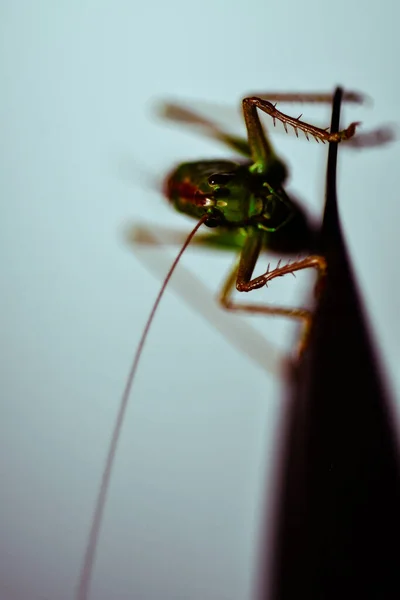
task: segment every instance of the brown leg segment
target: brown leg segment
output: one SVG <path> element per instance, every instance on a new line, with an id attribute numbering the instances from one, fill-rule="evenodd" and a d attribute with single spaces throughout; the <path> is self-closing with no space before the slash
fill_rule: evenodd
<path id="1" fill-rule="evenodd" d="M 248 97 L 243 99 L 243 108 L 245 119 L 247 124 L 256 117 L 253 116 L 256 108 L 271 116 L 275 125 L 277 119 L 282 122 L 286 131 L 288 125 L 293 127 L 297 137 L 299 128 L 303 132 L 308 140 L 310 135 L 317 141 L 321 140 L 323 143 L 328 142 L 339 142 L 351 138 L 355 133 L 358 122 L 353 122 L 344 130 L 334 133 L 328 133 L 330 132 L 300 120 L 301 114 L 298 118 L 294 118 L 279 111 L 273 103 L 259 97 Z M 251 142 L 249 138 L 250 147 Z"/>
<path id="2" fill-rule="evenodd" d="M 191 126 L 199 126 L 204 134 L 223 143 L 237 152 L 247 157 L 251 156 L 248 144 L 246 140 L 240 137 L 232 135 L 221 128 L 210 120 L 198 114 L 191 109 L 174 103 L 165 103 L 160 111 L 161 116 L 167 120 Z"/>
<path id="3" fill-rule="evenodd" d="M 252 280 L 243 276 L 241 267 L 242 257 L 239 256 L 224 285 L 219 296 L 219 301 L 226 310 L 246 312 L 253 314 L 266 314 L 291 318 L 303 321 L 303 330 L 299 341 L 298 350 L 298 356 L 303 352 L 307 344 L 311 327 L 313 313 L 307 309 L 297 308 L 286 308 L 277 306 L 244 304 L 232 301 L 231 296 L 236 283 L 237 291 L 246 291 L 246 292 L 266 286 L 268 282 L 277 277 L 300 270 L 311 268 L 317 269 L 318 277 L 315 290 L 317 296 L 320 292 L 321 288 L 326 271 L 326 260 L 321 256 L 317 255 L 313 255 L 306 258 L 281 267 L 280 266 L 269 272 L 269 267 L 266 273 Z"/>

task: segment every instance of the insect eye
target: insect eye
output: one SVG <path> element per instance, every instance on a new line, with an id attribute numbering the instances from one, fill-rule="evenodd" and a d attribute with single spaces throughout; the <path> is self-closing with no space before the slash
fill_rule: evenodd
<path id="1" fill-rule="evenodd" d="M 216 186 L 223 186 L 227 184 L 234 177 L 234 173 L 216 173 L 211 175 L 208 179 L 208 184 L 213 187 Z"/>

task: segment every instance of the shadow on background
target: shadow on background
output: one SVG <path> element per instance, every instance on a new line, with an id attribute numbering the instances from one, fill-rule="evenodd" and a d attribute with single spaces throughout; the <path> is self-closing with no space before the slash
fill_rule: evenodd
<path id="1" fill-rule="evenodd" d="M 273 551 L 274 560 L 272 589 L 266 582 L 266 565 L 261 565 L 260 598 L 269 600 L 357 598 L 383 600 L 400 597 L 400 485 L 398 451 L 387 405 L 387 396 L 377 364 L 339 223 L 336 200 L 336 176 L 337 144 L 330 144 L 328 161 L 326 203 L 321 238 L 322 250 L 328 261 L 328 276 L 316 314 L 311 342 L 301 362 L 292 373 L 279 495 L 275 517 L 277 523 Z M 331 131 L 338 131 L 342 91 L 338 88 L 334 97 Z"/>

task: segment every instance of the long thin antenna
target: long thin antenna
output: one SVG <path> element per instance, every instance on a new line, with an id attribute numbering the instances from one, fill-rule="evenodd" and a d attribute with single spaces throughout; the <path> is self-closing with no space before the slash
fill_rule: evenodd
<path id="1" fill-rule="evenodd" d="M 98 544 L 98 540 L 112 472 L 119 440 L 129 398 L 145 343 L 156 312 L 169 281 L 184 252 L 199 229 L 207 219 L 209 215 L 204 215 L 199 221 L 188 236 L 170 268 L 163 282 L 146 323 L 127 378 L 125 388 L 122 395 L 118 412 L 111 439 L 94 512 L 83 562 L 76 593 L 76 600 L 87 600 L 92 577 L 95 557 Z"/>

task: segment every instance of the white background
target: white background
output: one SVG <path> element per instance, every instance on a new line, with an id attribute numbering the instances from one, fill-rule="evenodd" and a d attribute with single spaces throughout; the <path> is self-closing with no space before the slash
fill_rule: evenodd
<path id="1" fill-rule="evenodd" d="M 362 120 L 364 131 L 399 120 L 398 38 L 399 9 L 393 0 L 368 5 L 352 0 L 325 3 L 318 0 L 267 2 L 202 2 L 56 1 L 2 1 L 0 8 L 1 52 L 1 241 L 0 598 L 6 600 L 69 600 L 73 598 L 110 435 L 127 372 L 156 292 L 175 252 L 174 248 L 143 254 L 126 242 L 126 229 L 142 223 L 189 231 L 194 222 L 176 214 L 153 187 L 174 164 L 183 160 L 226 155 L 218 144 L 154 118 L 154 103 L 162 98 L 227 105 L 224 117 L 238 133 L 244 129 L 235 111 L 243 94 L 260 91 L 330 91 L 337 83 L 370 95 L 374 105 L 345 108 L 343 121 Z M 190 248 L 181 263 L 210 290 L 199 292 L 181 270 L 165 297 L 146 344 L 118 452 L 91 591 L 91 599 L 186 600 L 250 600 L 263 501 L 271 511 L 276 489 L 274 476 L 286 390 L 279 364 L 293 346 L 297 329 L 278 320 L 248 318 L 232 342 L 238 318 L 225 319 L 212 300 L 233 258 Z M 400 278 L 398 260 L 400 142 L 357 152 L 341 148 L 338 185 L 340 209 L 347 241 L 391 390 L 394 416 L 400 395 L 399 346 Z M 327 147 L 278 134 L 273 139 L 291 167 L 290 187 L 317 217 L 322 211 Z M 307 280 L 289 278 L 262 292 L 286 304 L 306 300 Z M 329 107 L 300 107 L 305 118 L 329 125 Z M 257 349 L 252 358 L 243 350 L 247 343 Z"/>

